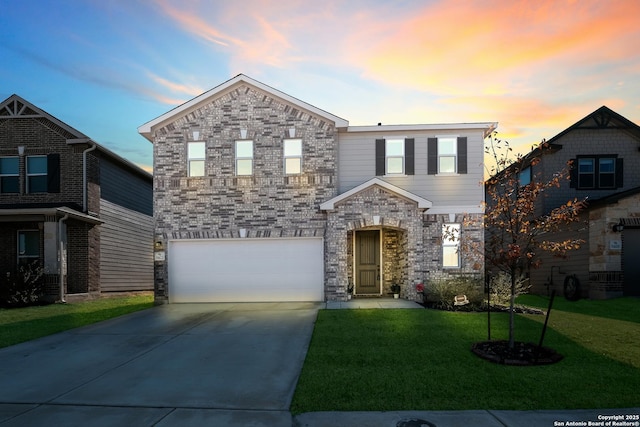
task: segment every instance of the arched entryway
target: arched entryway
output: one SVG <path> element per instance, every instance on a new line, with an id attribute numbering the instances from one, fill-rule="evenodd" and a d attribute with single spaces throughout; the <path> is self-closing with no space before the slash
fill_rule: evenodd
<path id="1" fill-rule="evenodd" d="M 408 245 L 406 229 L 376 226 L 359 228 L 349 231 L 347 235 L 349 251 L 348 260 L 349 281 L 354 287 L 353 293 L 357 296 L 389 296 L 393 294 L 392 285 L 401 285 L 408 283 L 408 259 L 407 255 Z"/>

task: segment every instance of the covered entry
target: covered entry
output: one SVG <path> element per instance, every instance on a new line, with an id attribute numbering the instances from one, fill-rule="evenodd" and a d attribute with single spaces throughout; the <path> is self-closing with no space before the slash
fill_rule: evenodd
<path id="1" fill-rule="evenodd" d="M 407 269 L 408 263 L 408 245 L 407 234 L 405 230 L 388 227 L 379 227 L 354 230 L 348 235 L 352 252 L 350 267 L 355 296 L 386 296 L 392 294 L 392 285 L 397 284 L 402 285 L 409 282 Z"/>

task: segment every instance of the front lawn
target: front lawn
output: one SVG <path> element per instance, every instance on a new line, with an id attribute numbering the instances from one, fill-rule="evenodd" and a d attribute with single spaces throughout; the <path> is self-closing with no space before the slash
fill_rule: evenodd
<path id="1" fill-rule="evenodd" d="M 573 303 L 558 298 L 549 323 L 544 345 L 559 351 L 566 358 L 555 365 L 528 367 L 499 366 L 478 358 L 469 350 L 473 342 L 486 340 L 487 313 L 468 313 L 425 310 L 321 310 L 291 407 L 293 413 L 330 410 L 348 411 L 503 409 L 520 410 L 640 407 L 640 301 L 636 299 L 597 301 L 595 305 L 586 305 L 583 312 Z M 538 342 L 545 317 L 537 315 L 519 315 L 516 324 L 516 340 Z M 507 339 L 508 313 L 492 313 L 492 339 Z M 530 296 L 539 300 L 525 302 L 546 308 L 547 299 Z M 624 320 L 602 315 L 622 311 Z"/>
<path id="2" fill-rule="evenodd" d="M 104 298 L 83 302 L 77 302 L 71 303 L 8 309 L 0 309 L 0 348 L 70 329 L 101 321 L 136 311 L 145 309 L 153 306 L 153 295 L 149 294 Z"/>

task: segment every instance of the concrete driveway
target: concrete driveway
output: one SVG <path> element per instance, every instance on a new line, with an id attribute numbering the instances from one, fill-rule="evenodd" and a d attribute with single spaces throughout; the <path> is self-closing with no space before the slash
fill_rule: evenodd
<path id="1" fill-rule="evenodd" d="M 175 304 L 162 306 L 0 350 L 0 426 L 203 426 L 291 426 L 292 420 L 288 411 L 308 346 L 320 304 L 292 303 L 231 304 Z"/>

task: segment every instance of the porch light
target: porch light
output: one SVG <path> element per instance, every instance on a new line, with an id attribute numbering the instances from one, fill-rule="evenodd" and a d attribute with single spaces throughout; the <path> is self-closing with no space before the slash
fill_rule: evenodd
<path id="1" fill-rule="evenodd" d="M 240 139 L 247 139 L 247 129 L 240 129 L 240 133 L 241 137 Z"/>
<path id="2" fill-rule="evenodd" d="M 23 156 L 25 152 L 25 147 L 23 146 L 18 146 L 17 149 L 18 147 L 18 152 L 19 156 Z"/>
<path id="3" fill-rule="evenodd" d="M 296 132 L 295 128 L 290 128 L 288 131 L 290 139 L 291 138 L 295 138 L 295 134 Z"/>
<path id="4" fill-rule="evenodd" d="M 380 221 L 381 217 L 378 215 L 374 215 L 373 218 L 373 224 L 376 225 L 380 225 Z"/>
<path id="5" fill-rule="evenodd" d="M 247 234 L 247 230 L 243 228 L 239 230 L 239 234 L 241 238 L 246 238 Z"/>
<path id="6" fill-rule="evenodd" d="M 624 230 L 624 226 L 621 221 L 620 223 L 613 225 L 612 230 L 614 232 L 621 232 Z"/>

